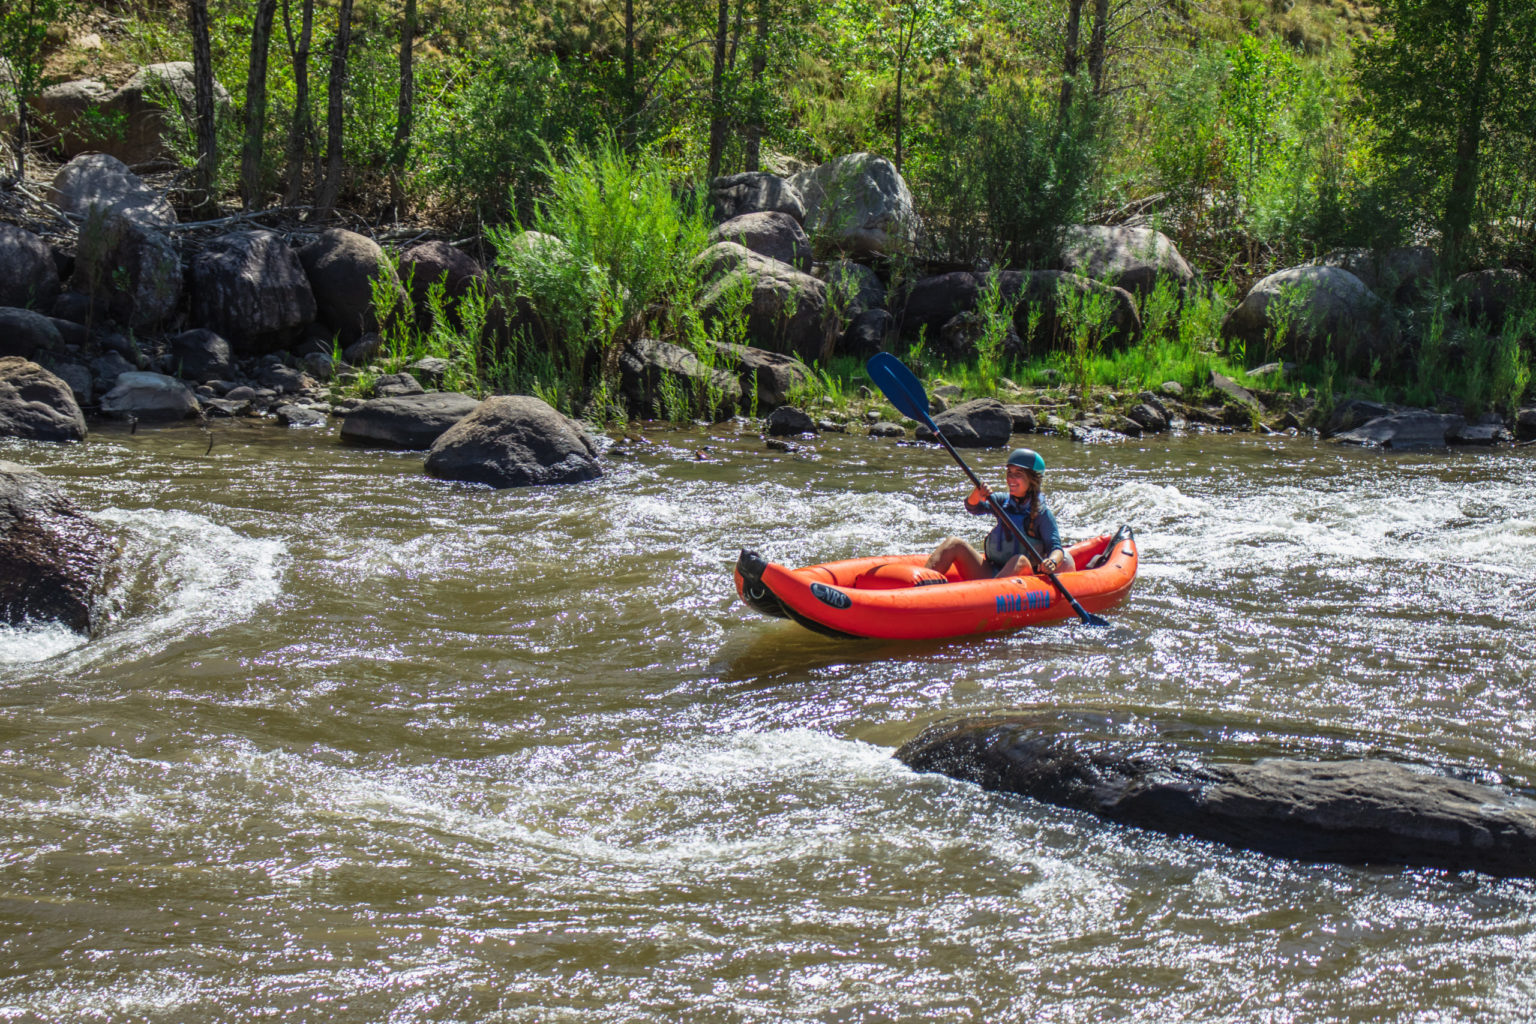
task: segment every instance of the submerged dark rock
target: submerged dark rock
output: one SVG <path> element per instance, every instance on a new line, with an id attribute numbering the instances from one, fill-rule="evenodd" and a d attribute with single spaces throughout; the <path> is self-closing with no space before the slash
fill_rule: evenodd
<path id="1" fill-rule="evenodd" d="M 603 476 L 593 443 L 581 426 L 537 398 L 529 396 L 498 396 L 489 399 L 435 441 L 426 460 L 426 472 L 438 478 L 504 487 L 583 482 Z"/>
<path id="2" fill-rule="evenodd" d="M 30 620 L 58 621 L 79 632 L 89 632 L 94 624 L 95 600 L 117 548 L 106 533 L 79 509 L 51 481 L 33 469 L 0 460 L 0 621 L 15 625 Z"/>
<path id="3" fill-rule="evenodd" d="M 1397 761 L 1352 757 L 1341 743 L 1315 750 L 1270 750 L 1294 756 L 1264 757 L 1240 745 L 1199 743 L 1193 723 L 1158 722 L 1096 712 L 1019 712 L 962 719 L 931 727 L 898 750 L 895 757 L 917 771 L 942 773 L 992 790 L 1016 794 L 1173 835 L 1187 835 L 1294 859 L 1346 863 L 1385 863 L 1480 871 L 1499 876 L 1536 876 L 1536 801 L 1487 785 Z"/>

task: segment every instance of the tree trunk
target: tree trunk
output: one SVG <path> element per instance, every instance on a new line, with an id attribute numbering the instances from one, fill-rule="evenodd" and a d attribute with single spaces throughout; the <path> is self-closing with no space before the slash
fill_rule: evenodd
<path id="1" fill-rule="evenodd" d="M 624 72 L 625 105 L 622 135 L 626 152 L 634 152 L 638 143 L 638 125 L 640 106 L 636 73 L 634 0 L 625 0 L 623 74 Z"/>
<path id="2" fill-rule="evenodd" d="M 726 133 L 725 99 L 724 94 L 724 71 L 729 32 L 729 0 L 718 0 L 718 12 L 712 80 L 712 107 L 707 178 L 711 181 L 720 174 Z"/>
<path id="3" fill-rule="evenodd" d="M 1062 68 L 1062 79 L 1059 100 L 1059 121 L 1064 124 L 1069 119 L 1076 79 L 1080 68 L 1079 42 L 1081 17 L 1084 0 L 1069 0 L 1064 54 Z"/>
<path id="4" fill-rule="evenodd" d="M 403 183 L 412 132 L 414 88 L 413 46 L 416 31 L 417 9 L 416 0 L 405 0 L 404 17 L 399 56 L 399 95 L 396 125 L 391 155 L 391 198 L 396 220 L 407 215 Z"/>
<path id="5" fill-rule="evenodd" d="M 761 141 L 765 132 L 763 108 L 761 95 L 762 83 L 766 67 L 771 0 L 757 0 L 757 21 L 750 69 L 753 100 L 753 118 L 746 131 L 745 169 L 753 172 L 761 170 Z M 740 0 L 745 6 L 746 0 Z"/>
<path id="6" fill-rule="evenodd" d="M 327 218 L 333 210 L 339 192 L 342 169 L 343 115 L 343 99 L 348 76 L 348 58 L 353 0 L 341 0 L 338 15 L 338 26 L 333 48 L 328 87 L 327 145 L 325 174 L 310 219 L 315 220 Z"/>
<path id="7" fill-rule="evenodd" d="M 1447 258 L 1453 267 L 1459 267 L 1465 253 L 1476 203 L 1480 172 L 1480 153 L 1488 99 L 1489 77 L 1493 70 L 1495 43 L 1500 26 L 1501 0 L 1488 0 L 1477 40 L 1477 62 L 1458 134 L 1453 177 L 1447 201 L 1445 217 L 1445 236 L 1448 249 Z"/>
<path id="8" fill-rule="evenodd" d="M 1110 13 L 1110 0 L 1094 0 L 1094 12 L 1088 52 L 1088 69 L 1095 99 L 1103 95 L 1107 44 L 1108 24 Z"/>
<path id="9" fill-rule="evenodd" d="M 189 0 L 189 20 L 192 39 L 195 95 L 195 128 L 197 152 L 194 186 L 198 194 L 193 206 L 200 216 L 214 217 L 218 214 L 215 186 L 218 154 L 216 133 L 209 16 L 207 0 Z"/>
<path id="10" fill-rule="evenodd" d="M 261 176 L 266 110 L 266 86 L 268 54 L 277 0 L 258 0 L 255 23 L 253 28 L 246 96 L 246 120 L 244 144 L 242 148 L 240 188 L 243 206 L 248 210 L 258 205 L 262 199 Z"/>
<path id="11" fill-rule="evenodd" d="M 293 39 L 288 0 L 284 0 L 285 28 L 295 76 L 295 108 L 287 143 L 285 176 L 287 183 L 284 198 L 285 205 L 295 205 L 302 193 L 305 180 L 304 170 L 306 149 L 313 132 L 309 98 L 308 65 L 313 23 L 314 0 L 303 0 L 301 15 L 301 33 L 296 46 Z"/>

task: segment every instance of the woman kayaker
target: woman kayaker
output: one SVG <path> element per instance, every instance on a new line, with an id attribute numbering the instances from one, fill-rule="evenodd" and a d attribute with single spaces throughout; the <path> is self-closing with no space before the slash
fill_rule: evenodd
<path id="1" fill-rule="evenodd" d="M 985 539 L 985 554 L 979 553 L 964 539 L 950 536 L 927 559 L 927 567 L 944 574 L 953 564 L 966 580 L 1069 571 L 1076 569 L 1072 556 L 1063 549 L 1054 517 L 1040 500 L 1041 481 L 1045 466 L 1043 458 L 1032 449 L 1020 448 L 1010 453 L 1005 464 L 1008 496 L 1002 503 L 1004 510 L 1043 556 L 1037 565 L 1030 554 L 1001 523 L 997 523 Z M 966 499 L 966 509 L 974 515 L 993 514 L 988 489 L 978 486 Z"/>

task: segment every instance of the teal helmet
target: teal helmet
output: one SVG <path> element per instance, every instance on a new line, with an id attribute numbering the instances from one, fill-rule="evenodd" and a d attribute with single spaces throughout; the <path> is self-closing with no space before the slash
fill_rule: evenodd
<path id="1" fill-rule="evenodd" d="M 1037 474 L 1043 474 L 1045 467 L 1044 459 L 1035 451 L 1027 448 L 1017 448 L 1012 451 L 1006 461 L 1006 466 L 1016 466 L 1033 472 Z"/>

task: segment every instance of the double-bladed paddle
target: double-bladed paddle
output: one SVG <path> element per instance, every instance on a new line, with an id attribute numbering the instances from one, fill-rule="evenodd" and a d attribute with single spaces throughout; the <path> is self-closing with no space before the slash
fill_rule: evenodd
<path id="1" fill-rule="evenodd" d="M 891 354 L 881 352 L 872 357 L 866 365 L 867 373 L 896 409 L 904 415 L 924 423 L 967 475 L 978 489 L 986 490 L 993 513 L 1008 532 L 1029 551 L 1037 564 L 1042 560 L 1042 555 L 1033 543 L 1006 513 L 998 499 L 983 484 L 936 425 L 929 413 L 929 400 L 920 382 L 905 365 Z M 1046 577 L 1086 625 L 1109 626 L 1107 620 L 1086 611 L 1067 590 L 1054 573 L 1045 573 Z"/>

